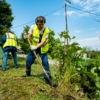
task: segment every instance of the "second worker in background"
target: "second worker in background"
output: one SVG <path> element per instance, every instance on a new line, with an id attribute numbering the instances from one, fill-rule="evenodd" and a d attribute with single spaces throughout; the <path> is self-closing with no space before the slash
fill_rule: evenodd
<path id="1" fill-rule="evenodd" d="M 7 65 L 7 61 L 10 51 L 12 55 L 13 55 L 14 61 L 14 67 L 17 68 L 18 68 L 17 61 L 17 38 L 11 31 L 7 31 L 3 36 L 1 42 L 0 40 L 0 45 L 3 45 L 3 56 L 2 69 L 0 70 L 5 71 L 6 69 Z"/>

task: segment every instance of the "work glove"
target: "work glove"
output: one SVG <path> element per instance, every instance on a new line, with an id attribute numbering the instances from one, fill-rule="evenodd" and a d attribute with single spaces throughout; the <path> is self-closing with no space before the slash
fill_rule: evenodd
<path id="1" fill-rule="evenodd" d="M 30 47 L 32 51 L 33 50 L 37 49 L 36 46 L 31 45 Z"/>
<path id="2" fill-rule="evenodd" d="M 28 39 L 28 35 L 26 34 L 25 33 L 23 37 L 25 38 L 23 39 Z"/>

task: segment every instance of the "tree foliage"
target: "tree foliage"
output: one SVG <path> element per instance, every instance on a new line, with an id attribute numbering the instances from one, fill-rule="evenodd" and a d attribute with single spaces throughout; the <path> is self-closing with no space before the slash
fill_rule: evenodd
<path id="1" fill-rule="evenodd" d="M 55 34 L 53 30 L 51 30 L 49 36 L 49 48 L 48 52 L 50 55 L 53 50 L 53 48 L 55 40 L 54 36 Z"/>
<path id="2" fill-rule="evenodd" d="M 12 9 L 9 7 L 12 6 L 5 1 L 7 0 L 0 0 L 0 39 L 1 39 L 4 33 L 8 30 L 9 30 L 12 25 L 11 22 L 13 21 L 14 17 L 12 15 Z"/>
<path id="3" fill-rule="evenodd" d="M 28 35 L 28 29 L 29 31 L 30 27 L 26 25 L 24 28 L 23 32 L 21 34 L 21 42 L 22 40 L 21 49 L 26 53 L 28 53 L 30 49 L 28 42 L 25 38 L 24 40 L 23 34 L 24 36 L 24 32 L 25 30 Z"/>
<path id="4" fill-rule="evenodd" d="M 72 38 L 68 35 L 68 31 L 64 31 L 60 33 L 58 33 L 61 39 L 62 38 L 67 39 L 68 38 L 69 39 L 68 48 L 67 45 L 66 46 L 65 42 L 60 41 L 59 37 L 58 40 L 57 38 L 54 44 L 53 50 L 51 54 L 52 57 L 57 58 L 60 64 L 60 68 L 61 74 L 65 74 L 63 73 L 67 70 L 65 69 L 71 64 L 68 62 L 72 62 L 73 56 L 74 58 L 73 54 L 77 52 L 78 50 L 82 50 L 81 49 L 78 45 L 80 44 L 76 42 L 71 43 L 69 42 L 75 38 L 75 36 L 72 37 Z"/>
<path id="5" fill-rule="evenodd" d="M 82 88 L 83 90 L 85 95 L 86 92 L 89 99 L 90 100 L 99 100 L 100 98 L 100 66 L 100 57 L 97 51 L 95 54 L 95 59 L 86 60 L 82 58 L 83 56 L 81 55 L 85 52 L 91 52 L 92 49 L 90 47 L 86 47 L 82 48 L 78 46 L 80 44 L 75 42 L 71 43 L 70 42 L 71 40 L 75 38 L 75 36 L 72 37 L 72 38 L 68 35 L 68 31 L 64 31 L 64 32 L 59 33 L 60 38 L 64 37 L 62 38 L 66 39 L 67 38 L 69 39 L 68 48 L 65 44 L 65 42 L 61 42 L 59 38 L 57 39 L 56 39 L 52 54 L 52 56 L 59 60 L 59 65 L 55 65 L 57 69 L 58 67 L 59 69 L 57 73 L 55 73 L 55 78 L 58 82 L 59 87 L 64 89 L 64 87 L 68 86 L 68 83 L 74 85 L 75 83 L 75 89 L 79 92 Z M 78 55 L 78 51 L 82 51 L 79 53 Z M 66 90 L 65 92 L 67 92 Z M 87 98 L 86 100 L 88 100 Z"/>

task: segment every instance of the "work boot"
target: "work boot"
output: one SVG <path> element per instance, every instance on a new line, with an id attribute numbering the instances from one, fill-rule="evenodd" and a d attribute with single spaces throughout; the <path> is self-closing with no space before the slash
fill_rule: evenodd
<path id="1" fill-rule="evenodd" d="M 29 76 L 30 76 L 31 72 L 31 70 L 29 69 L 26 70 L 26 75 Z"/>
<path id="2" fill-rule="evenodd" d="M 22 75 L 21 77 L 27 77 L 29 75 L 24 74 L 26 75 Z"/>
<path id="3" fill-rule="evenodd" d="M 48 85 L 55 87 L 57 86 L 56 83 L 52 82 L 52 86 L 50 82 L 46 82 L 46 84 L 50 84 Z"/>
<path id="4" fill-rule="evenodd" d="M 51 75 L 50 74 L 49 78 L 52 79 Z"/>
<path id="5" fill-rule="evenodd" d="M 1 69 L 1 71 L 5 71 L 7 69 Z"/>

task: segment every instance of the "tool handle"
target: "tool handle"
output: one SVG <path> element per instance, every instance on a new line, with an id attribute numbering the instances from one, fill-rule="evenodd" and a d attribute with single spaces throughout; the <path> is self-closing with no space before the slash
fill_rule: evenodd
<path id="1" fill-rule="evenodd" d="M 39 59 L 38 58 L 38 57 L 33 49 L 33 52 L 35 56 L 43 70 L 47 77 L 48 77 L 49 81 L 51 81 L 48 75 L 42 65 Z M 27 40 L 30 46 L 31 46 L 31 41 L 30 43 L 29 37 Z M 25 30 L 24 33 L 25 34 L 26 34 Z"/>
<path id="2" fill-rule="evenodd" d="M 42 68 L 48 79 L 51 84 L 52 88 L 54 88 L 53 84 L 47 73 L 43 67 L 39 59 L 38 58 L 38 57 L 33 49 L 33 52 L 40 65 Z M 31 41 L 30 43 L 29 37 L 27 40 L 30 46 L 31 46 Z M 26 34 L 25 30 L 24 33 L 25 34 Z"/>

